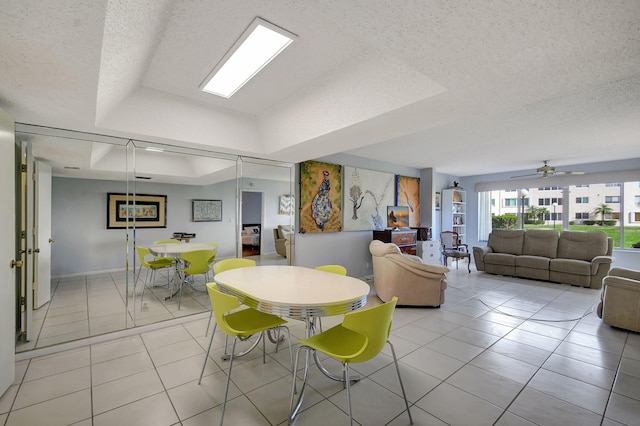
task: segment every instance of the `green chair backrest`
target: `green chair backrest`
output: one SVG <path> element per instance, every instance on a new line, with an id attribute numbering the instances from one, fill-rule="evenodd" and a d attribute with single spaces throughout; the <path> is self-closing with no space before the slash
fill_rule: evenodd
<path id="1" fill-rule="evenodd" d="M 181 243 L 180 240 L 174 239 L 161 239 L 163 240 L 158 240 L 153 243 L 155 244 L 168 244 Z"/>
<path id="2" fill-rule="evenodd" d="M 209 264 L 210 263 L 214 261 L 217 254 L 218 246 L 218 242 L 208 242 L 207 244 L 211 246 L 213 251 L 213 255 L 212 256 L 209 260 Z"/>
<path id="3" fill-rule="evenodd" d="M 323 265 L 315 267 L 315 269 L 336 274 L 342 275 L 346 275 L 348 270 L 344 267 L 340 265 L 333 264 L 329 264 L 327 265 Z"/>
<path id="4" fill-rule="evenodd" d="M 191 275 L 203 274 L 210 269 L 209 260 L 213 254 L 213 250 L 197 250 L 183 253 L 179 256 L 186 262 L 186 266 L 180 269 L 181 271 Z"/>
<path id="5" fill-rule="evenodd" d="M 356 311 L 345 314 L 342 324 L 342 326 L 351 330 L 364 334 L 368 338 L 368 343 L 365 349 L 357 356 L 350 360 L 350 362 L 365 362 L 375 357 L 383 348 L 390 334 L 393 313 L 397 302 L 397 297 L 394 296 L 390 301 L 375 307 Z"/>
<path id="6" fill-rule="evenodd" d="M 213 267 L 213 270 L 215 274 L 228 270 L 245 267 L 252 267 L 256 266 L 256 262 L 254 260 L 241 258 L 228 258 L 217 262 Z"/>
<path id="7" fill-rule="evenodd" d="M 210 299 L 211 305 L 216 321 L 218 327 L 226 334 L 232 336 L 242 335 L 241 331 L 233 329 L 226 321 L 225 314 L 240 307 L 241 306 L 239 300 L 234 296 L 220 292 L 216 283 L 207 283 L 206 286 Z"/>
<path id="8" fill-rule="evenodd" d="M 142 247 L 140 246 L 136 246 L 136 251 L 138 255 L 141 265 L 148 268 L 150 267 L 150 265 L 146 259 L 144 258 L 151 253 L 149 248 Z"/>

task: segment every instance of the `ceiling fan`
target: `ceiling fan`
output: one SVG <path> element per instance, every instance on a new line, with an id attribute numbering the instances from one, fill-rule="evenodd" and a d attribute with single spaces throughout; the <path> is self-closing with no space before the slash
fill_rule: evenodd
<path id="1" fill-rule="evenodd" d="M 537 176 L 541 178 L 546 178 L 553 175 L 582 175 L 586 172 L 578 171 L 556 171 L 554 167 L 548 165 L 549 160 L 543 160 L 544 165 L 536 169 L 536 173 L 529 174 L 523 175 L 513 176 L 510 178 L 517 178 L 533 176 Z"/>

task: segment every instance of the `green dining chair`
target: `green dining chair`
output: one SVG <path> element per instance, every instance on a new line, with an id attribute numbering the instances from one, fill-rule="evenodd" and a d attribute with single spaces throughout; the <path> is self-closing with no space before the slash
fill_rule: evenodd
<path id="1" fill-rule="evenodd" d="M 265 313 L 249 308 L 238 310 L 241 306 L 237 297 L 221 292 L 216 283 L 207 283 L 206 287 L 211 301 L 212 310 L 216 320 L 207 351 L 198 383 L 200 385 L 209 356 L 216 329 L 218 327 L 228 336 L 234 338 L 229 363 L 220 423 L 222 426 L 225 411 L 234 358 L 236 357 L 235 351 L 237 342 L 246 340 L 254 334 L 258 334 L 263 344 L 263 364 L 266 363 L 266 340 L 264 334 L 265 330 L 276 329 L 278 333 L 283 329 L 287 331 L 289 344 L 290 360 L 292 365 L 292 354 L 290 333 L 285 320 L 275 315 Z M 276 352 L 278 348 L 276 344 Z"/>
<path id="2" fill-rule="evenodd" d="M 142 271 L 142 267 L 146 269 L 146 273 L 141 294 L 140 302 L 142 311 L 144 293 L 148 282 L 152 282 L 152 286 L 155 286 L 155 279 L 157 271 L 167 268 L 173 268 L 175 264 L 175 259 L 171 258 L 155 258 L 152 260 L 147 260 L 147 257 L 152 256 L 149 248 L 135 245 L 140 265 L 138 269 L 138 273 L 134 282 L 134 292 Z M 169 286 L 171 274 L 167 270 L 167 286 Z"/>
<path id="3" fill-rule="evenodd" d="M 322 265 L 315 267 L 315 269 L 339 275 L 347 276 L 347 270 L 344 266 L 335 264 L 328 264 L 326 265 Z M 320 330 L 321 332 L 322 330 L 322 321 L 320 317 L 318 317 L 318 322 Z"/>
<path id="4" fill-rule="evenodd" d="M 330 264 L 326 265 L 323 265 L 315 267 L 315 269 L 340 275 L 345 275 L 347 274 L 347 270 L 344 266 L 335 264 Z"/>
<path id="5" fill-rule="evenodd" d="M 214 276 L 218 273 L 233 269 L 244 267 L 255 267 L 256 263 L 254 260 L 241 258 L 228 258 L 220 261 L 214 264 L 213 268 Z M 209 320 L 207 324 L 207 328 L 205 333 L 205 337 L 208 337 L 208 332 L 212 318 L 213 314 L 211 312 Z M 226 344 L 225 346 L 225 355 L 226 353 Z"/>
<path id="6" fill-rule="evenodd" d="M 180 258 L 182 261 L 182 266 L 178 266 L 178 271 L 182 272 L 185 276 L 180 281 L 179 295 L 178 310 L 180 310 L 183 286 L 186 283 L 194 285 L 194 275 L 204 275 L 204 283 L 208 282 L 208 273 L 210 269 L 209 259 L 214 255 L 214 250 L 195 250 L 192 251 L 181 253 Z"/>
<path id="7" fill-rule="evenodd" d="M 300 345 L 297 351 L 293 371 L 297 371 L 301 350 L 318 351 L 341 362 L 343 367 L 343 380 L 346 387 L 350 424 L 353 424 L 350 389 L 350 364 L 366 362 L 378 355 L 383 349 L 385 342 L 389 344 L 392 354 L 410 422 L 413 423 L 394 348 L 389 339 L 393 314 L 398 298 L 394 296 L 390 301 L 372 308 L 355 311 L 345 314 L 342 324 L 336 326 L 326 331 L 299 341 Z M 291 419 L 295 418 L 301 405 L 294 406 L 296 390 L 296 377 L 294 373 L 291 397 Z M 304 389 L 309 380 L 309 370 L 308 365 L 304 372 L 304 377 L 300 395 L 304 394 Z"/>

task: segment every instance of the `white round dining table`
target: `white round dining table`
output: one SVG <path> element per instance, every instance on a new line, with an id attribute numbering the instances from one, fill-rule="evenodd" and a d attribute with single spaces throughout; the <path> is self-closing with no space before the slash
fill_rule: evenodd
<path id="1" fill-rule="evenodd" d="M 370 288 L 368 284 L 356 278 L 340 275 L 305 267 L 278 265 L 264 265 L 253 267 L 232 269 L 217 274 L 213 277 L 221 291 L 233 294 L 244 304 L 262 312 L 295 318 L 310 318 L 343 314 L 358 309 L 366 304 Z"/>

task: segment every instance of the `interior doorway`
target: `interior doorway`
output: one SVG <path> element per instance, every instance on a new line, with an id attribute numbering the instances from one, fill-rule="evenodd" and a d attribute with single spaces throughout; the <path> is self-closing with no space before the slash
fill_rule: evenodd
<path id="1" fill-rule="evenodd" d="M 259 256 L 262 252 L 262 222 L 263 200 L 263 193 L 256 191 L 242 191 L 242 230 L 241 234 L 242 242 L 242 257 Z"/>

